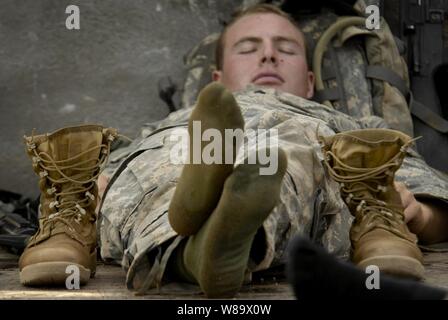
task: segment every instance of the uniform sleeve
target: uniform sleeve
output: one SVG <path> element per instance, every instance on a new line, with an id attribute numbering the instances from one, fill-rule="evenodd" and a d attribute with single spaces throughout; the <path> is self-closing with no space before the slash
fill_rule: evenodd
<path id="1" fill-rule="evenodd" d="M 448 212 L 448 175 L 430 167 L 416 151 L 410 149 L 400 169 L 397 171 L 395 179 L 396 181 L 403 182 L 416 198 L 436 198 L 442 200 L 446 203 L 447 210 Z"/>

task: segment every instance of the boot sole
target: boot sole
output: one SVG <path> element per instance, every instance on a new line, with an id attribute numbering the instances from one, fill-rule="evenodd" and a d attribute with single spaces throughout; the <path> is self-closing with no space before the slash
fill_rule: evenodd
<path id="1" fill-rule="evenodd" d="M 20 283 L 26 286 L 66 286 L 66 280 L 74 274 L 73 269 L 66 273 L 67 267 L 70 266 L 76 266 L 79 270 L 79 281 L 80 285 L 86 284 L 91 276 L 93 277 L 94 273 L 89 269 L 81 265 L 71 262 L 43 262 L 27 266 L 22 269 L 20 273 Z M 73 284 L 73 281 L 69 282 Z"/>
<path id="2" fill-rule="evenodd" d="M 369 266 L 373 265 L 378 267 L 382 273 L 384 273 L 403 278 L 410 278 L 418 280 L 422 280 L 424 277 L 424 268 L 422 264 L 417 260 L 413 258 L 401 256 L 377 256 L 366 259 L 356 264 L 360 267 L 365 270 Z"/>

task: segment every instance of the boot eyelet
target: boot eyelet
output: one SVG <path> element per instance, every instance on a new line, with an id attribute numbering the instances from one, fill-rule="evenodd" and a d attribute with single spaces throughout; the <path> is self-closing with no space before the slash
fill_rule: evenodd
<path id="1" fill-rule="evenodd" d="M 54 186 L 51 188 L 47 189 L 47 193 L 48 195 L 52 195 L 56 193 L 57 191 L 57 190 Z"/>
<path id="2" fill-rule="evenodd" d="M 39 174 L 41 178 L 43 178 L 47 176 L 48 176 L 48 172 L 45 170 L 44 170 L 39 173 Z"/>
<path id="3" fill-rule="evenodd" d="M 85 215 L 86 214 L 86 210 L 82 208 L 79 204 L 76 204 L 76 207 L 82 215 Z"/>
<path id="4" fill-rule="evenodd" d="M 95 196 L 91 193 L 88 191 L 85 193 L 86 197 L 87 197 L 91 199 L 93 202 L 95 200 Z"/>
<path id="5" fill-rule="evenodd" d="M 36 149 L 36 144 L 32 142 L 28 143 L 27 144 L 28 150 L 31 151 L 35 149 Z"/>
<path id="6" fill-rule="evenodd" d="M 348 195 L 345 200 L 346 203 L 349 204 L 353 198 L 355 196 L 351 193 L 349 194 Z"/>
<path id="7" fill-rule="evenodd" d="M 356 210 L 357 212 L 361 212 L 363 208 L 364 208 L 366 204 L 365 200 L 362 200 L 358 206 L 357 206 Z"/>
<path id="8" fill-rule="evenodd" d="M 50 202 L 49 207 L 50 209 L 54 209 L 52 208 L 59 206 L 59 202 L 57 201 L 52 201 L 54 202 Z"/>

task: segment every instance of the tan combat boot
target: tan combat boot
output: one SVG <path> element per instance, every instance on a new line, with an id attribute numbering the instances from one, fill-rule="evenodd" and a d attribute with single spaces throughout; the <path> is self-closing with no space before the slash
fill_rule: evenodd
<path id="1" fill-rule="evenodd" d="M 352 245 L 352 261 L 363 269 L 371 265 L 377 266 L 383 272 L 398 276 L 419 279 L 423 277 L 422 255 L 417 245 L 417 237 L 410 232 L 404 220 L 403 209 L 399 194 L 394 187 L 394 177 L 395 173 L 401 165 L 408 147 L 413 141 L 410 137 L 398 131 L 383 129 L 366 129 L 341 133 L 330 137 L 322 138 L 323 149 L 325 157 L 325 163 L 332 178 L 341 184 L 341 195 L 355 218 L 350 231 L 350 237 Z"/>
<path id="2" fill-rule="evenodd" d="M 25 137 L 27 152 L 33 162 L 33 169 L 40 176 L 39 187 L 41 193 L 39 211 L 39 228 L 36 234 L 30 239 L 26 248 L 19 261 L 20 277 L 21 284 L 33 286 L 54 285 L 64 285 L 68 276 L 75 271 L 66 268 L 71 265 L 79 267 L 80 284 L 85 284 L 90 277 L 94 275 L 96 268 L 96 218 L 95 209 L 98 202 L 96 181 L 102 166 L 107 160 L 110 149 L 110 145 L 117 135 L 116 130 L 94 125 L 63 128 L 53 133 L 29 137 Z"/>

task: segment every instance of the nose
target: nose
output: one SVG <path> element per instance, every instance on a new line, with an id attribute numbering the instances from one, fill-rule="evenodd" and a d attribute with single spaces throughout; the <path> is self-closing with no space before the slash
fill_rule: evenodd
<path id="1" fill-rule="evenodd" d="M 278 61 L 278 59 L 276 51 L 272 44 L 265 44 L 262 53 L 261 64 L 271 64 L 275 66 L 277 65 Z"/>

